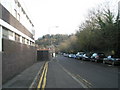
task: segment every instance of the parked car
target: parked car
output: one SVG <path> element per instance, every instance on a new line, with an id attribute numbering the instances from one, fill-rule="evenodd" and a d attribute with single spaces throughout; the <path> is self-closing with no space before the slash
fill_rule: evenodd
<path id="1" fill-rule="evenodd" d="M 69 56 L 67 57 L 72 58 L 76 58 L 76 55 L 74 54 L 69 54 Z"/>
<path id="2" fill-rule="evenodd" d="M 103 58 L 107 58 L 106 57 L 104 53 L 93 53 L 93 55 L 92 55 L 90 60 L 92 61 L 99 62 L 103 62 Z"/>
<path id="3" fill-rule="evenodd" d="M 93 53 L 90 58 L 90 61 L 95 61 L 96 56 L 97 58 L 97 53 Z"/>
<path id="4" fill-rule="evenodd" d="M 63 56 L 68 57 L 70 55 L 65 53 L 64 52 Z"/>
<path id="5" fill-rule="evenodd" d="M 120 58 L 116 58 L 111 56 L 107 56 L 109 57 L 103 59 L 103 63 L 105 64 L 106 63 L 112 64 L 113 65 L 120 64 Z"/>
<path id="6" fill-rule="evenodd" d="M 76 55 L 76 59 L 78 59 L 82 60 L 83 56 L 85 53 L 83 52 L 78 52 Z"/>
<path id="7" fill-rule="evenodd" d="M 86 61 L 90 61 L 90 55 L 88 54 L 84 54 L 82 58 L 82 60 Z"/>
<path id="8" fill-rule="evenodd" d="M 84 60 L 90 60 L 88 56 L 86 55 L 88 54 L 84 54 L 82 58 L 82 60 L 86 61 Z"/>

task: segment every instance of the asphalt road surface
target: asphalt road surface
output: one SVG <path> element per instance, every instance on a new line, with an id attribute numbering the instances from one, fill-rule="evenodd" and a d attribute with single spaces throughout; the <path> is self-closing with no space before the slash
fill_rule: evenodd
<path id="1" fill-rule="evenodd" d="M 120 66 L 114 66 L 106 64 L 100 63 L 98 63 L 87 61 L 78 60 L 70 58 L 65 57 L 61 55 L 56 55 L 58 56 L 50 61 L 49 61 L 47 77 L 46 88 L 118 88 L 120 83 L 120 69 L 119 71 Z"/>

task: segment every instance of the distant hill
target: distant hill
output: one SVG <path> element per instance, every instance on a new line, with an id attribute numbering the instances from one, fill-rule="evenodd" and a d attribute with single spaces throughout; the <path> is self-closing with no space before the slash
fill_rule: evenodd
<path id="1" fill-rule="evenodd" d="M 47 35 L 42 36 L 44 37 L 38 38 L 36 41 L 36 45 L 37 43 L 39 47 L 42 48 L 46 48 L 52 44 L 53 45 L 56 47 L 59 45 L 60 45 L 60 43 L 66 40 L 70 37 L 70 35 L 62 34 L 51 35 L 47 34 Z"/>

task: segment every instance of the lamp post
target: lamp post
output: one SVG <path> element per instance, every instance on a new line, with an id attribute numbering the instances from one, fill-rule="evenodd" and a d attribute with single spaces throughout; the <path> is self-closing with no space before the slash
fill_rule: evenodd
<path id="1" fill-rule="evenodd" d="M 0 26 L 0 52 L 2 52 L 2 26 Z"/>
<path id="2" fill-rule="evenodd" d="M 48 32 L 50 35 L 51 37 L 51 29 L 54 28 L 59 28 L 59 26 L 51 26 L 48 28 Z"/>
<path id="3" fill-rule="evenodd" d="M 51 29 L 54 28 L 59 28 L 59 26 L 52 26 L 48 28 L 48 31 L 50 35 L 50 44 L 49 48 L 51 48 L 51 52 L 53 57 L 55 57 L 55 48 L 51 39 Z"/>

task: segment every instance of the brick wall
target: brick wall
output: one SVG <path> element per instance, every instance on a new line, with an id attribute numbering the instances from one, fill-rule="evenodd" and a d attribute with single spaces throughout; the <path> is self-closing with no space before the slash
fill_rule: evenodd
<path id="1" fill-rule="evenodd" d="M 3 46 L 2 61 L 2 81 L 3 83 L 10 79 L 21 72 L 25 69 L 30 66 L 34 63 L 36 62 L 36 60 L 37 52 L 35 47 L 19 43 L 20 42 L 15 42 L 10 40 L 4 39 L 3 40 Z"/>

